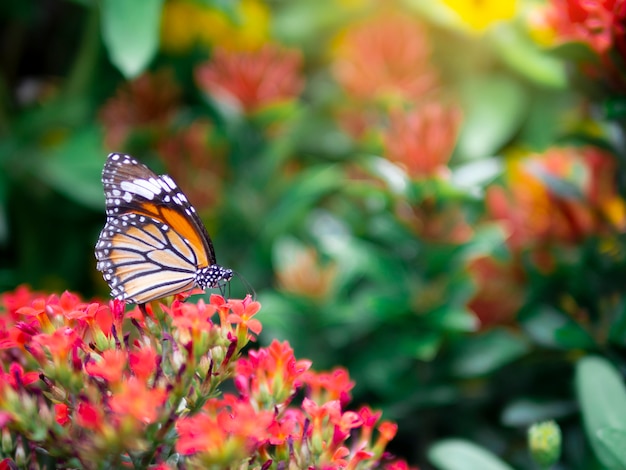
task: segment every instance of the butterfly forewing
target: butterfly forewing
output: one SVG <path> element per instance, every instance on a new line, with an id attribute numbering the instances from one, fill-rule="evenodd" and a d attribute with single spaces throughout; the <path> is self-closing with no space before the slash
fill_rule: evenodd
<path id="1" fill-rule="evenodd" d="M 100 235 L 96 248 L 97 267 L 103 274 L 110 287 L 113 296 L 126 302 L 143 303 L 194 288 L 198 271 L 215 263 L 215 256 L 209 236 L 191 204 L 169 176 L 158 176 L 147 167 L 126 154 L 110 154 L 104 168 L 102 178 L 106 199 L 107 222 Z"/>

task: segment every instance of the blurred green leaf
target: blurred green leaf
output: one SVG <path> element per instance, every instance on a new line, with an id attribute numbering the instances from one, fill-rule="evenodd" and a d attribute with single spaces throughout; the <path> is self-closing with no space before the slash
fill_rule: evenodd
<path id="1" fill-rule="evenodd" d="M 506 406 L 501 417 L 502 423 L 508 426 L 516 427 L 529 426 L 534 423 L 544 421 L 550 419 L 555 419 L 577 413 L 578 409 L 574 402 L 564 401 L 557 401 L 543 402 L 527 399 L 520 399 Z"/>
<path id="2" fill-rule="evenodd" d="M 580 63 L 599 64 L 600 60 L 599 56 L 595 52 L 590 45 L 584 42 L 567 41 L 553 48 L 547 49 L 548 53 L 560 59 L 564 59 L 572 63 Z"/>
<path id="3" fill-rule="evenodd" d="M 112 63 L 119 69 L 126 78 L 134 78 L 143 72 L 157 52 L 159 41 L 160 26 L 163 0 L 101 0 L 101 18 L 103 39 Z"/>
<path id="4" fill-rule="evenodd" d="M 488 76 L 468 77 L 461 88 L 464 117 L 462 130 L 457 145 L 456 153 L 463 159 L 476 159 L 490 157 L 496 154 L 513 136 L 518 131 L 527 111 L 527 92 L 518 82 L 504 75 L 490 75 Z"/>
<path id="5" fill-rule="evenodd" d="M 490 470 L 513 470 L 511 467 L 487 450 L 468 441 L 457 439 L 448 439 L 439 442 L 431 447 L 428 452 L 428 458 L 436 467 L 442 470 L 467 470 L 471 469 Z"/>
<path id="6" fill-rule="evenodd" d="M 604 445 L 608 452 L 610 452 L 621 465 L 621 468 L 626 468 L 626 431 L 622 429 L 608 428 L 600 429 L 597 433 L 599 442 Z"/>
<path id="7" fill-rule="evenodd" d="M 471 240 L 461 248 L 460 255 L 463 260 L 469 260 L 480 257 L 493 255 L 503 247 L 508 236 L 503 226 L 498 223 L 485 223 L 477 227 Z"/>
<path id="8" fill-rule="evenodd" d="M 530 337 L 540 345 L 568 349 L 576 348 L 587 349 L 594 347 L 594 342 L 590 335 L 577 323 L 568 316 L 552 307 L 544 305 L 538 307 L 530 312 L 525 312 L 520 319 L 521 323 Z"/>
<path id="9" fill-rule="evenodd" d="M 565 66 L 563 62 L 539 48 L 523 30 L 510 24 L 504 24 L 493 29 L 493 33 L 490 37 L 502 61 L 508 65 L 517 72 L 544 86 L 552 88 L 564 88 L 568 85 Z"/>
<path id="10" fill-rule="evenodd" d="M 459 187 L 482 194 L 482 190 L 495 179 L 502 174 L 504 167 L 502 158 L 485 158 L 479 160 L 471 161 L 461 165 L 455 166 L 452 170 L 452 182 Z"/>
<path id="11" fill-rule="evenodd" d="M 529 346 L 525 338 L 504 329 L 494 329 L 469 338 L 458 346 L 455 352 L 455 357 L 451 365 L 452 370 L 455 375 L 462 377 L 469 377 L 487 374 L 525 355 L 529 351 Z"/>
<path id="12" fill-rule="evenodd" d="M 467 310 L 457 308 L 452 305 L 447 305 L 429 314 L 428 319 L 432 325 L 434 325 L 447 331 L 468 332 L 472 332 L 477 331 L 480 322 L 479 321 L 475 314 Z"/>
<path id="13" fill-rule="evenodd" d="M 342 170 L 338 166 L 328 165 L 302 170 L 283 192 L 278 202 L 267 216 L 264 226 L 264 237 L 275 238 L 278 234 L 283 233 L 298 220 L 304 220 L 310 208 L 316 204 L 320 198 L 341 188 L 345 183 Z"/>
<path id="14" fill-rule="evenodd" d="M 104 195 L 100 179 L 105 158 L 105 153 L 102 147 L 102 137 L 97 129 L 92 128 L 76 132 L 66 141 L 61 145 L 45 152 L 36 171 L 39 178 L 66 196 L 85 206 L 100 210 L 104 209 Z"/>
<path id="15" fill-rule="evenodd" d="M 582 359 L 577 363 L 576 378 L 576 389 L 583 417 L 587 437 L 599 460 L 607 467 L 612 470 L 625 469 L 626 465 L 615 455 L 611 446 L 607 446 L 607 441 L 613 442 L 615 432 L 608 433 L 608 429 L 626 432 L 626 392 L 621 375 L 609 361 L 597 356 L 590 356 Z M 604 429 L 604 439 L 599 433 Z"/>
<path id="16" fill-rule="evenodd" d="M 626 299 L 622 298 L 619 303 L 615 306 L 615 310 L 613 313 L 613 319 L 610 326 L 609 336 L 611 341 L 617 344 L 622 345 L 626 345 Z"/>

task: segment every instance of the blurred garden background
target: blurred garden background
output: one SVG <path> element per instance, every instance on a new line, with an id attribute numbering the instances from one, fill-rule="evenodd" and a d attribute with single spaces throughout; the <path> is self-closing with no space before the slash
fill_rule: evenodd
<path id="1" fill-rule="evenodd" d="M 355 402 L 367 402 L 398 423 L 399 433 L 390 450 L 421 468 L 535 468 L 527 444 L 528 427 L 551 418 L 560 425 L 563 445 L 558 469 L 626 468 L 626 393 L 623 386 L 626 353 L 626 1 L 620 0 L 100 0 L 24 0 L 1 2 L 0 13 L 0 293 L 25 284 L 41 292 L 77 291 L 89 297 L 109 298 L 108 288 L 95 268 L 93 248 L 105 218 L 100 174 L 108 152 L 126 152 L 177 181 L 199 212 L 213 239 L 219 264 L 236 270 L 253 286 L 262 305 L 263 344 L 287 339 L 298 357 L 312 359 L 317 369 L 345 366 L 356 383 Z M 243 298 L 248 287 L 234 279 L 231 295 Z"/>

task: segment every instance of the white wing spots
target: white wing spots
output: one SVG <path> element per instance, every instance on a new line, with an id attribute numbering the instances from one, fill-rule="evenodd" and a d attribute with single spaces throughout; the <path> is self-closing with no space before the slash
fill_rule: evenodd
<path id="1" fill-rule="evenodd" d="M 122 199 L 124 199 L 128 204 L 132 200 L 132 196 L 131 193 L 126 191 L 123 196 Z M 116 207 L 116 212 L 118 211 Z"/>
<path id="2" fill-rule="evenodd" d="M 173 190 L 177 189 L 177 186 L 175 182 L 167 175 L 162 175 L 161 178 L 162 182 L 163 180 L 168 185 L 171 190 Z"/>
<path id="3" fill-rule="evenodd" d="M 153 191 L 150 184 L 145 180 L 141 180 L 137 179 L 132 182 L 126 181 L 122 181 L 120 185 L 121 189 L 127 192 L 130 197 L 128 199 L 124 198 L 128 203 L 132 198 L 131 193 L 144 197 L 145 199 L 152 200 L 155 195 L 155 191 Z M 161 191 L 159 187 L 156 194 Z M 140 185 L 139 182 L 145 183 Z"/>

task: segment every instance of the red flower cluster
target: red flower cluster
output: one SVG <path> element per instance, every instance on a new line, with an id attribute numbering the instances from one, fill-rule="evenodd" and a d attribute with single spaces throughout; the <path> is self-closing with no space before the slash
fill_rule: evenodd
<path id="1" fill-rule="evenodd" d="M 546 14 L 548 24 L 553 27 L 560 39 L 570 41 L 578 41 L 586 43 L 597 52 L 601 54 L 607 52 L 616 39 L 622 39 L 624 28 L 623 21 L 626 11 L 626 2 L 622 0 L 552 0 Z"/>
<path id="2" fill-rule="evenodd" d="M 303 86 L 303 81 L 300 75 L 300 71 L 302 59 L 297 51 L 280 48 L 275 46 L 268 45 L 257 51 L 249 52 L 230 52 L 217 49 L 211 61 L 198 67 L 196 71 L 196 79 L 200 88 L 218 101 L 230 103 L 248 113 L 256 111 L 265 106 L 296 98 Z"/>
<path id="3" fill-rule="evenodd" d="M 137 308 L 125 314 L 122 302 L 85 302 L 73 294 L 42 296 L 21 287 L 0 297 L 0 385 L 1 470 L 15 464 L 27 467 L 36 460 L 35 448 L 48 452 L 58 468 L 88 468 L 95 461 L 114 467 L 174 469 L 170 456 L 176 451 L 184 468 L 269 468 L 273 464 L 301 468 L 408 468 L 404 462 L 396 462 L 383 451 L 397 428 L 366 407 L 357 412 L 344 410 L 353 384 L 342 368 L 328 373 L 312 373 L 310 360 L 296 360 L 289 344 L 274 341 L 269 347 L 251 351 L 245 357 L 240 351 L 261 332 L 261 323 L 254 317 L 261 305 L 249 298 L 231 301 L 212 294 L 210 302 L 184 303 L 181 297 L 144 315 Z M 232 379 L 236 393 L 221 393 L 220 387 Z M 298 391 L 308 391 L 297 402 Z"/>

